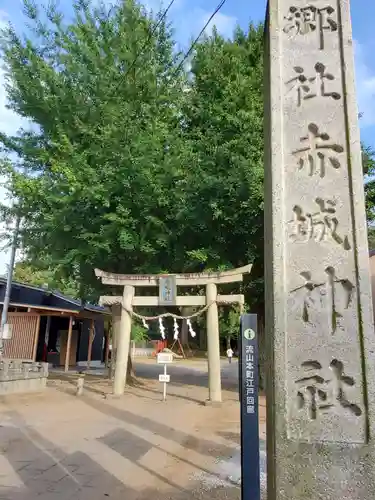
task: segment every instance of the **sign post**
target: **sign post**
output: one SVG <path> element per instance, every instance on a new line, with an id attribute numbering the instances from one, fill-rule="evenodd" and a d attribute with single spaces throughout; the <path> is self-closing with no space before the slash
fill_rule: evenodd
<path id="1" fill-rule="evenodd" d="M 258 398 L 258 353 L 257 330 L 257 315 L 253 314 L 243 314 L 241 317 L 240 330 L 240 345 L 239 380 L 241 412 L 241 500 L 260 500 L 260 473 L 259 450 L 259 421 Z"/>
<path id="2" fill-rule="evenodd" d="M 170 376 L 167 372 L 167 364 L 169 364 L 173 362 L 173 354 L 171 353 L 158 353 L 157 356 L 157 363 L 159 364 L 163 364 L 164 366 L 164 372 L 163 374 L 159 374 L 159 382 L 163 383 L 163 401 L 166 401 L 166 391 L 167 385 L 170 381 Z"/>

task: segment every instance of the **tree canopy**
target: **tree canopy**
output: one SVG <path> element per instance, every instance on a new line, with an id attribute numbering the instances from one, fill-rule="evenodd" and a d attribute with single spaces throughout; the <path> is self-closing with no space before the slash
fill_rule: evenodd
<path id="1" fill-rule="evenodd" d="M 217 34 L 203 40 L 193 60 L 190 82 L 184 75 L 175 74 L 180 55 L 176 51 L 170 27 L 145 11 L 133 0 L 126 0 L 109 9 L 78 1 L 74 5 L 74 19 L 68 24 L 54 7 L 43 10 L 27 1 L 24 8 L 33 33 L 23 37 L 10 27 L 3 33 L 2 51 L 7 70 L 9 107 L 35 124 L 33 131 L 22 131 L 14 137 L 0 135 L 5 153 L 18 153 L 22 168 L 6 161 L 1 170 L 7 175 L 9 191 L 19 200 L 23 218 L 22 243 L 30 261 L 52 261 L 86 288 L 93 283 L 93 267 L 103 267 L 114 272 L 151 272 L 214 269 L 239 265 L 256 258 L 261 248 L 262 214 L 262 27 L 250 26 L 248 35 L 238 29 L 234 41 L 226 40 Z"/>
<path id="2" fill-rule="evenodd" d="M 14 196 L 20 200 L 20 212 L 23 217 L 22 243 L 30 259 L 41 260 L 45 257 L 57 263 L 84 286 L 92 283 L 94 266 L 105 267 L 114 271 L 128 271 L 158 270 L 169 261 L 162 258 L 164 251 L 170 247 L 171 230 L 167 223 L 174 218 L 175 205 L 179 202 L 175 186 L 180 176 L 179 148 L 180 134 L 170 133 L 179 127 L 180 119 L 178 103 L 181 99 L 181 86 L 172 77 L 176 56 L 168 27 L 147 15 L 134 0 L 127 0 L 110 9 L 94 7 L 80 1 L 74 4 L 75 19 L 66 25 L 61 15 L 52 7 L 45 12 L 46 21 L 42 22 L 43 14 L 36 6 L 26 2 L 26 13 L 33 28 L 32 36 L 22 39 L 12 28 L 6 29 L 2 46 L 7 72 L 10 107 L 36 125 L 33 132 L 22 131 L 15 137 L 0 136 L 5 150 L 19 154 L 22 170 L 9 163 L 3 164 L 3 170 L 8 176 L 8 186 Z M 132 68 L 132 63 L 147 40 L 147 48 Z"/>
<path id="3" fill-rule="evenodd" d="M 45 261 L 43 262 L 24 260 L 15 264 L 13 279 L 21 283 L 44 287 L 53 290 L 57 290 L 67 296 L 74 298 L 79 298 L 79 289 L 77 281 L 72 278 L 59 273 L 57 266 L 47 266 Z"/>
<path id="4" fill-rule="evenodd" d="M 368 178 L 365 184 L 366 208 L 367 219 L 371 226 L 375 218 L 375 151 L 371 147 L 367 147 L 363 145 L 362 148 L 362 158 L 364 175 Z"/>

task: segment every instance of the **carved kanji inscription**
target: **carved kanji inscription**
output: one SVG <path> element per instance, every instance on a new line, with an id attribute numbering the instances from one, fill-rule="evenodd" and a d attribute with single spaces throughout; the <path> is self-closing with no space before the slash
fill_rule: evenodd
<path id="1" fill-rule="evenodd" d="M 341 94 L 334 91 L 330 91 L 327 87 L 327 83 L 335 80 L 334 75 L 326 71 L 326 67 L 323 63 L 319 62 L 315 64 L 313 74 L 311 75 L 312 72 L 306 73 L 304 67 L 297 66 L 293 68 L 296 74 L 296 76 L 285 83 L 289 88 L 289 92 L 294 91 L 296 95 L 296 102 L 298 107 L 302 106 L 304 101 L 313 99 L 317 97 L 327 97 L 336 100 L 341 99 Z"/>
<path id="2" fill-rule="evenodd" d="M 333 359 L 329 366 L 330 370 L 330 376 L 328 379 L 321 375 L 322 365 L 318 360 L 307 361 L 301 364 L 301 377 L 295 381 L 297 388 L 297 410 L 306 410 L 309 420 L 317 420 L 321 414 L 329 412 L 340 412 L 341 410 L 349 412 L 358 417 L 362 415 L 362 411 L 360 407 L 350 401 L 345 392 L 347 388 L 356 386 L 354 378 L 346 375 L 344 371 L 344 364 L 337 359 Z"/>
<path id="3" fill-rule="evenodd" d="M 332 141 L 328 134 L 320 131 L 318 126 L 312 122 L 308 126 L 308 130 L 306 135 L 301 137 L 300 140 L 302 147 L 295 150 L 292 153 L 297 159 L 298 170 L 307 170 L 308 175 L 311 176 L 318 174 L 322 179 L 326 176 L 328 166 L 336 170 L 342 167 L 338 154 L 343 153 L 344 149 L 342 146 Z"/>
<path id="4" fill-rule="evenodd" d="M 317 36 L 318 45 L 320 50 L 324 50 L 325 46 L 325 35 L 328 33 L 337 32 L 338 30 L 337 15 L 335 9 L 331 6 L 317 7 L 313 5 L 308 5 L 303 7 L 297 6 L 291 6 L 288 13 L 284 18 L 286 22 L 283 31 L 292 36 L 307 36 L 312 34 Z"/>
<path id="5" fill-rule="evenodd" d="M 343 249 L 349 251 L 351 247 L 348 236 L 339 234 L 339 222 L 336 215 L 336 204 L 334 200 L 325 200 L 319 197 L 315 199 L 318 211 L 306 211 L 299 205 L 294 206 L 293 211 L 293 219 L 288 221 L 289 233 L 289 239 L 294 242 L 306 242 L 313 240 L 318 242 L 325 241 L 331 241 L 343 247 Z"/>
<path id="6" fill-rule="evenodd" d="M 341 321 L 344 311 L 349 309 L 352 302 L 353 293 L 355 286 L 347 279 L 340 279 L 337 275 L 336 271 L 332 266 L 325 268 L 326 280 L 318 282 L 314 280 L 311 271 L 305 271 L 300 273 L 301 278 L 304 280 L 304 284 L 290 292 L 297 295 L 295 304 L 302 320 L 306 324 L 311 322 L 312 310 L 321 315 L 326 315 L 329 332 L 333 336 L 342 326 Z"/>

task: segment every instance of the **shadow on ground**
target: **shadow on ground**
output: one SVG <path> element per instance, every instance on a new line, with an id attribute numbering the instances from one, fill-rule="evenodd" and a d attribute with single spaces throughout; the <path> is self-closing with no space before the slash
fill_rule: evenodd
<path id="1" fill-rule="evenodd" d="M 32 427 L 28 427 L 22 417 L 16 412 L 12 411 L 7 414 L 13 425 L 0 426 L 0 442 L 2 446 L 2 452 L 24 485 L 22 488 L 0 488 L 0 500 L 96 500 L 108 498 L 115 500 L 158 500 L 164 499 L 185 500 L 193 498 L 207 499 L 239 499 L 239 488 L 226 482 L 224 486 L 219 482 L 217 487 L 207 487 L 193 481 L 187 490 L 174 481 L 173 475 L 167 478 L 141 463 L 142 458 L 153 448 L 158 448 L 177 460 L 185 463 L 213 477 L 213 473 L 172 453 L 121 427 L 112 430 L 95 439 L 128 460 L 163 484 L 163 492 L 156 489 L 144 489 L 137 491 L 122 482 L 99 464 L 86 453 L 79 451 L 72 453 L 66 453 Z M 189 449 L 211 456 L 229 456 L 234 452 L 233 448 L 220 445 L 209 440 L 200 439 L 145 417 L 141 417 L 126 410 L 116 408 L 106 403 L 85 397 L 83 401 L 97 411 L 171 440 L 174 440 L 184 448 Z"/>
<path id="2" fill-rule="evenodd" d="M 179 444 L 184 448 L 196 451 L 201 454 L 209 456 L 219 456 L 226 457 L 232 454 L 234 447 L 227 446 L 202 438 L 197 438 L 180 430 L 178 430 L 169 426 L 153 420 L 147 417 L 135 414 L 127 410 L 121 409 L 92 398 L 85 397 L 81 399 L 94 409 L 104 414 L 115 418 L 121 421 L 141 428 L 163 437 L 167 439 L 172 440 Z"/>
<path id="3" fill-rule="evenodd" d="M 184 500 L 189 498 L 214 499 L 234 499 L 239 498 L 238 488 L 230 487 L 213 489 L 205 492 L 198 485 L 192 490 L 183 489 L 171 483 L 167 483 L 171 486 L 170 494 L 153 489 L 145 489 L 141 491 L 137 491 L 125 485 L 83 452 L 77 452 L 70 454 L 66 454 L 35 432 L 28 434 L 14 428 L 4 454 L 24 484 L 24 488 L 0 488 L 0 499 L 5 500 L 96 500 L 109 498 L 113 500 L 150 500 L 167 499 Z M 17 452 L 17 446 L 22 440 L 23 446 L 23 456 L 21 461 Z M 110 439 L 116 437 L 112 435 Z"/>

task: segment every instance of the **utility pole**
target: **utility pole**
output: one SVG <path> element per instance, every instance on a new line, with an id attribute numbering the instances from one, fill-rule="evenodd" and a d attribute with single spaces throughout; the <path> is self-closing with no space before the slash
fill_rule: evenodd
<path id="1" fill-rule="evenodd" d="M 12 242 L 8 273 L 4 299 L 3 308 L 1 317 L 0 332 L 0 357 L 4 356 L 3 355 L 3 334 L 4 328 L 7 322 L 9 305 L 11 296 L 11 292 L 13 275 L 15 260 L 16 251 L 18 246 L 18 236 L 20 224 L 21 216 L 17 215 L 13 238 Z"/>

